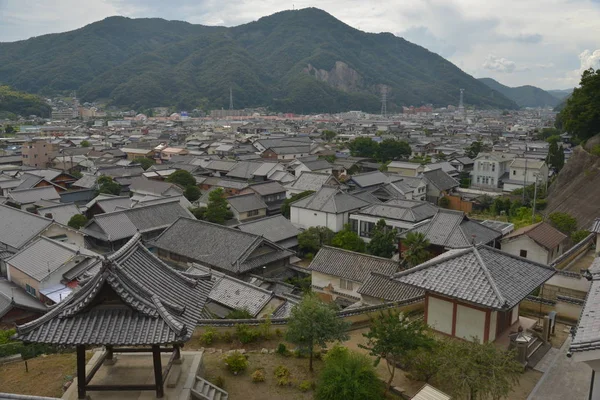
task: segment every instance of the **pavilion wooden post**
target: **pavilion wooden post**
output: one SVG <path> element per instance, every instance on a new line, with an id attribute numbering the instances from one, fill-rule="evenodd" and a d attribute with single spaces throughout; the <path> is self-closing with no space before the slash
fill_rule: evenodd
<path id="1" fill-rule="evenodd" d="M 176 344 L 173 346 L 175 355 L 174 356 L 173 360 L 173 364 L 180 364 L 182 363 L 181 350 L 181 346 L 178 344 Z"/>
<path id="2" fill-rule="evenodd" d="M 105 359 L 106 365 L 110 365 L 114 364 L 115 361 L 113 351 L 113 346 L 109 345 L 107 345 L 105 346 L 106 350 L 106 355 Z"/>
<path id="3" fill-rule="evenodd" d="M 78 400 L 86 399 L 86 370 L 85 349 L 85 345 L 77 345 L 76 348 L 77 370 L 77 378 Z"/>
<path id="4" fill-rule="evenodd" d="M 159 345 L 153 345 L 152 348 L 153 360 L 155 380 L 156 390 L 156 398 L 163 398 L 164 394 L 163 379 L 163 374 L 161 360 L 161 353 Z"/>

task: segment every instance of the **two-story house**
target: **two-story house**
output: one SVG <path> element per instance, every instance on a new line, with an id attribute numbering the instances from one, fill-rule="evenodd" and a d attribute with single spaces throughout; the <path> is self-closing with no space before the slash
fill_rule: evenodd
<path id="1" fill-rule="evenodd" d="M 423 172 L 425 168 L 421 164 L 417 163 L 413 163 L 405 161 L 391 161 L 387 166 L 388 172 L 396 173 L 403 176 L 413 177 L 417 176 Z"/>
<path id="2" fill-rule="evenodd" d="M 516 158 L 509 164 L 509 177 L 504 182 L 503 190 L 507 192 L 512 192 L 513 190 L 521 188 L 537 183 L 542 185 L 546 184 L 548 180 L 549 170 L 548 166 L 544 160 L 539 160 L 523 158 Z"/>
<path id="3" fill-rule="evenodd" d="M 253 184 L 241 191 L 241 194 L 245 194 L 254 193 L 260 197 L 267 206 L 267 215 L 281 214 L 281 206 L 286 198 L 286 189 L 278 182 L 269 181 L 268 182 Z"/>
<path id="4" fill-rule="evenodd" d="M 512 162 L 515 158 L 515 154 L 505 153 L 481 153 L 474 159 L 474 167 L 471 173 L 471 185 L 477 187 L 498 188 L 502 186 L 503 180 L 508 179 L 509 167 Z"/>

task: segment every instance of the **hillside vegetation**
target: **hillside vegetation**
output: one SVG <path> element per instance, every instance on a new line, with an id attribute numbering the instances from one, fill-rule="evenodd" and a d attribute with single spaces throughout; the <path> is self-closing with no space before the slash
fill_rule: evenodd
<path id="1" fill-rule="evenodd" d="M 509 87 L 502 84 L 491 78 L 482 78 L 478 79 L 492 89 L 501 93 L 508 98 L 516 102 L 521 107 L 530 107 L 534 108 L 539 107 L 554 107 L 558 105 L 565 96 L 556 96 L 540 88 L 528 85 L 516 87 Z"/>
<path id="2" fill-rule="evenodd" d="M 268 106 L 276 110 L 306 113 L 339 111 L 353 109 L 376 111 L 380 109 L 380 94 L 382 86 L 388 87 L 388 111 L 404 105 L 420 105 L 430 103 L 440 106 L 459 103 L 459 88 L 465 89 L 465 104 L 486 108 L 517 108 L 516 104 L 501 94 L 492 90 L 438 55 L 389 33 L 371 34 L 354 29 L 321 10 L 309 8 L 301 10 L 280 12 L 251 23 L 232 28 L 203 26 L 159 19 L 134 19 L 112 17 L 71 32 L 47 35 L 12 43 L 0 43 L 0 80 L 22 90 L 45 94 L 75 90 L 84 101 L 107 100 L 113 105 L 137 108 L 170 105 L 183 109 L 229 107 L 229 88 L 233 91 L 235 107 Z"/>
<path id="3" fill-rule="evenodd" d="M 26 117 L 32 115 L 44 117 L 50 117 L 51 108 L 45 101 L 38 96 L 14 90 L 8 86 L 0 86 L 0 119 L 14 119 L 18 116 Z"/>

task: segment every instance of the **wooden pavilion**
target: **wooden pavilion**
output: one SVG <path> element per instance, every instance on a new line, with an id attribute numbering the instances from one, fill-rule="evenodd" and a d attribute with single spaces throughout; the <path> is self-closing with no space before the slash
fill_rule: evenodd
<path id="1" fill-rule="evenodd" d="M 16 338 L 26 343 L 39 343 L 76 348 L 77 353 L 78 399 L 85 399 L 87 391 L 155 390 L 157 399 L 164 396 L 163 384 L 173 363 L 181 362 L 180 349 L 190 338 L 199 320 L 205 317 L 203 309 L 212 285 L 210 276 L 190 276 L 180 273 L 164 263 L 142 245 L 139 233 L 118 251 L 104 259 L 101 270 L 78 290 L 42 317 L 17 328 Z M 152 352 L 155 384 L 105 385 L 90 384 L 95 374 L 105 362 L 109 364 L 115 361 L 113 353 L 133 353 Z M 85 350 L 87 346 L 104 346 L 106 350 L 86 376 Z M 165 352 L 172 353 L 168 364 L 162 369 L 161 356 Z"/>

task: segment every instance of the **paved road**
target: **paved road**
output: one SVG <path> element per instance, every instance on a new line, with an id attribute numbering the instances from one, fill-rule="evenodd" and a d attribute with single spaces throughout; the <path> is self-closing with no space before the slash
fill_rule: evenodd
<path id="1" fill-rule="evenodd" d="M 591 377 L 592 370 L 587 364 L 575 362 L 571 358 L 565 357 L 572 338 L 568 338 L 565 342 L 552 361 L 548 360 L 541 360 L 548 366 L 544 366 L 546 371 L 528 398 L 528 400 L 587 400 Z"/>

